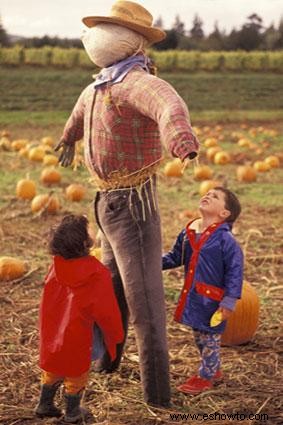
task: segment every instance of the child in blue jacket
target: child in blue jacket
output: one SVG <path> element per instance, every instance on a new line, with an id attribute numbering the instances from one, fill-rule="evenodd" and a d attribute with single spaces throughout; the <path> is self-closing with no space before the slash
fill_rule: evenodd
<path id="1" fill-rule="evenodd" d="M 185 275 L 185 280 L 175 313 L 175 320 L 192 328 L 196 344 L 200 352 L 201 362 L 198 375 L 188 378 L 186 382 L 179 386 L 178 390 L 186 393 L 197 394 L 213 387 L 213 383 L 222 377 L 220 366 L 220 347 L 221 335 L 225 328 L 226 320 L 234 309 L 237 299 L 241 297 L 243 277 L 243 255 L 240 247 L 231 232 L 232 225 L 239 215 L 241 210 L 240 203 L 234 193 L 224 187 L 216 187 L 201 198 L 199 208 L 201 217 L 190 222 L 179 235 L 172 250 L 168 253 L 163 255 L 163 270 L 173 268 L 184 265 Z M 222 322 L 216 326 L 211 326 L 210 322 L 211 318 L 216 311 L 221 312 Z"/>

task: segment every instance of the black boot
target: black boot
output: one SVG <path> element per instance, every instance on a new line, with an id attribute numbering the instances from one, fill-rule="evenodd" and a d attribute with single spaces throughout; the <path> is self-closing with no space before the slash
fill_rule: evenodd
<path id="1" fill-rule="evenodd" d="M 61 383 L 62 382 L 59 382 L 52 385 L 43 384 L 41 387 L 41 391 L 39 403 L 36 408 L 35 410 L 35 414 L 40 417 L 59 417 L 63 414 L 62 413 L 54 404 L 54 399 L 56 392 L 59 387 Z"/>
<path id="2" fill-rule="evenodd" d="M 82 407 L 80 407 L 80 404 L 82 396 L 82 391 L 76 394 L 69 394 L 65 393 L 66 413 L 65 411 L 64 421 L 67 423 L 78 423 L 87 418 L 92 417 L 90 411 Z"/>

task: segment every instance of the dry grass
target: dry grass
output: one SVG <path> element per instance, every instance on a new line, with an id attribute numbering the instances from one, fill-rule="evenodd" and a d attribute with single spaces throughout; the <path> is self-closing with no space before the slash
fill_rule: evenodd
<path id="1" fill-rule="evenodd" d="M 160 424 L 171 423 L 169 413 L 237 413 L 264 413 L 269 415 L 269 423 L 276 424 L 282 423 L 282 399 L 283 389 L 280 366 L 280 355 L 283 347 L 280 323 L 279 319 L 282 307 L 282 287 L 279 277 L 282 273 L 282 258 L 262 250 L 261 245 L 257 243 L 257 252 L 251 251 L 246 244 L 246 275 L 257 289 L 261 297 L 260 325 L 253 342 L 241 347 L 223 348 L 222 357 L 225 376 L 224 382 L 211 391 L 198 396 L 186 396 L 176 392 L 175 387 L 187 376 L 196 371 L 199 359 L 189 330 L 175 324 L 172 320 L 174 302 L 167 297 L 168 316 L 169 320 L 168 329 L 171 364 L 171 375 L 174 407 L 169 412 L 147 407 L 142 400 L 136 349 L 132 332 L 130 334 L 125 355 L 119 372 L 112 375 L 100 375 L 91 373 L 89 386 L 85 395 L 85 403 L 92 411 L 98 423 L 113 424 Z M 30 264 L 30 272 L 24 278 L 9 282 L 2 282 L 0 291 L 1 311 L 1 377 L 2 383 L 0 392 L 1 404 L 0 422 L 6 425 L 52 423 L 52 421 L 34 419 L 33 409 L 37 401 L 39 392 L 38 345 L 37 323 L 39 298 L 42 287 L 42 279 L 48 260 L 44 253 L 45 246 L 41 243 L 46 239 L 46 230 L 58 217 L 46 217 L 47 222 L 42 227 L 42 218 L 33 219 L 28 212 L 21 208 L 17 216 L 17 206 L 13 205 L 13 219 L 10 212 L 1 213 L 1 251 L 11 249 L 20 256 L 25 255 Z M 165 276 L 166 286 L 170 291 L 179 290 L 182 273 L 178 271 L 171 271 Z M 239 236 L 244 246 L 249 237 L 249 233 L 242 229 Z M 269 237 L 276 239 L 281 237 L 274 229 L 270 229 Z M 258 270 L 264 270 L 266 265 L 266 272 L 258 274 Z M 220 423 L 216 421 L 208 421 L 213 424 Z"/>
<path id="2" fill-rule="evenodd" d="M 283 423 L 283 412 L 282 355 L 283 349 L 282 326 L 280 319 L 282 312 L 282 261 L 282 242 L 283 236 L 280 225 L 283 213 L 283 207 L 257 207 L 252 203 L 246 206 L 244 215 L 239 222 L 235 231 L 245 253 L 245 277 L 256 289 L 261 299 L 260 322 L 258 330 L 252 342 L 243 346 L 222 348 L 224 381 L 208 392 L 197 396 L 187 396 L 177 392 L 176 386 L 197 370 L 199 359 L 190 330 L 173 322 L 174 300 L 182 284 L 182 271 L 174 270 L 164 273 L 167 306 L 173 407 L 169 410 L 150 408 L 143 402 L 139 374 L 138 360 L 133 333 L 131 328 L 124 357 L 119 372 L 111 375 L 101 375 L 91 372 L 89 385 L 85 393 L 84 402 L 91 410 L 97 423 L 111 425 L 172 424 L 177 422 L 196 424 L 206 422 L 212 425 L 234 423 L 238 421 L 212 419 L 208 421 L 186 419 L 177 421 L 170 417 L 170 413 L 191 414 L 233 413 L 250 414 L 268 414 L 268 421 L 240 420 L 244 424 L 267 424 L 278 425 Z M 0 211 L 0 252 L 17 254 L 29 263 L 29 273 L 22 278 L 11 282 L 0 282 L 1 315 L 0 320 L 0 364 L 1 376 L 0 399 L 0 423 L 4 425 L 29 424 L 35 425 L 57 423 L 59 420 L 41 420 L 34 417 L 33 410 L 38 400 L 40 380 L 40 371 L 38 367 L 38 305 L 42 288 L 42 280 L 49 262 L 46 247 L 47 231 L 52 224 L 60 220 L 66 209 L 54 216 L 32 216 L 28 205 L 17 200 L 11 195 L 5 195 L 4 205 Z M 161 180 L 161 191 L 160 202 L 165 249 L 171 246 L 180 228 L 178 211 L 168 208 L 164 190 L 166 182 Z M 85 212 L 85 205 L 76 205 L 77 211 Z M 62 393 L 57 401 L 62 404 Z"/>

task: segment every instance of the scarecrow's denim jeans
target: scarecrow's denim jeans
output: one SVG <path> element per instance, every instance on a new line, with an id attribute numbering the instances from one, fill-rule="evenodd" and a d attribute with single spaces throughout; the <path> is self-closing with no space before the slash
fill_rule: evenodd
<path id="1" fill-rule="evenodd" d="M 134 329 L 139 355 L 141 377 L 145 402 L 159 405 L 168 405 L 170 397 L 168 347 L 167 348 L 165 302 L 161 266 L 161 236 L 160 219 L 157 202 L 155 182 L 149 181 L 139 189 L 123 189 L 112 191 L 102 191 L 97 193 L 95 201 L 95 213 L 97 222 L 102 232 L 102 262 L 111 269 L 116 294 L 122 314 L 125 331 L 127 331 L 129 317 Z M 119 365 L 124 343 L 120 348 L 115 367 Z"/>

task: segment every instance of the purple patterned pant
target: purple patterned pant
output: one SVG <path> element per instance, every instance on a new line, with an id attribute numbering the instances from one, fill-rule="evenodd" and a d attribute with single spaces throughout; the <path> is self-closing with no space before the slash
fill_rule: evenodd
<path id="1" fill-rule="evenodd" d="M 194 330 L 194 334 L 195 342 L 200 352 L 201 358 L 201 362 L 199 370 L 199 374 L 202 378 L 211 380 L 215 374 L 220 368 L 220 348 L 221 334 L 212 334 L 205 332 Z"/>

